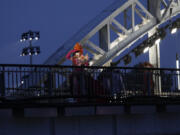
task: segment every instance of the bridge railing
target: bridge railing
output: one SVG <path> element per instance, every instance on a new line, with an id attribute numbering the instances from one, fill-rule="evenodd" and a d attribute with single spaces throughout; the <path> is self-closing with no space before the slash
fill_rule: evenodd
<path id="1" fill-rule="evenodd" d="M 34 98 L 57 97 L 60 99 L 65 99 L 70 101 L 75 99 L 76 101 L 81 99 L 91 101 L 97 100 L 102 101 L 108 99 L 108 101 L 112 100 L 123 99 L 130 97 L 152 97 L 156 96 L 161 97 L 180 97 L 180 91 L 178 88 L 178 84 L 179 70 L 175 69 L 170 69 L 144 68 L 122 67 L 83 67 L 61 66 L 32 65 L 0 65 L 0 97 L 7 99 L 23 99 Z"/>

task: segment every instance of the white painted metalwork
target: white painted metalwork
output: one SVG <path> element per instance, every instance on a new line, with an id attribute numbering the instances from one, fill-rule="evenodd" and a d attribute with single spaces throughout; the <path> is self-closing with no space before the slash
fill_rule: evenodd
<path id="1" fill-rule="evenodd" d="M 68 41 L 63 45 L 50 57 L 48 59 L 44 64 L 62 64 L 65 60 L 65 56 L 69 50 L 73 48 L 73 47 L 76 42 L 80 42 L 83 46 L 88 51 L 94 55 L 94 58 L 99 58 L 93 60 L 92 65 L 96 66 L 100 66 L 104 65 L 116 57 L 129 47 L 140 38 L 146 34 L 151 30 L 157 28 L 161 24 L 165 22 L 180 13 L 180 0 L 151 0 L 155 5 L 150 7 L 155 9 L 153 10 L 157 12 L 148 11 L 147 7 L 143 5 L 145 0 L 120 0 L 122 1 L 117 1 L 110 6 L 106 9 L 99 15 L 93 20 L 84 27 Z M 104 36 L 99 43 L 104 40 L 105 44 L 101 45 L 93 42 L 91 38 L 101 31 Z M 124 24 L 124 19 L 128 19 L 122 17 L 119 19 L 117 18 L 125 12 L 130 11 L 131 15 L 128 15 L 130 19 L 128 20 L 131 24 L 131 27 L 126 27 Z M 112 30 L 117 34 L 117 38 L 113 42 L 110 32 Z M 163 6 L 164 4 L 164 8 L 160 8 L 161 2 Z M 104 28 L 104 34 L 102 31 Z M 105 50 L 104 48 L 109 48 Z M 141 22 L 138 21 L 141 20 Z"/>

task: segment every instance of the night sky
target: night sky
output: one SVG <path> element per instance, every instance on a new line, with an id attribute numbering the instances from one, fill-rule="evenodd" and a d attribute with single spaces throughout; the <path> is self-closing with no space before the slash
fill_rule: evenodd
<path id="1" fill-rule="evenodd" d="M 40 40 L 33 42 L 34 46 L 41 46 L 41 55 L 33 57 L 33 64 L 41 64 L 53 53 L 67 40 L 83 26 L 87 23 L 115 0 L 0 0 L 0 15 L 1 19 L 0 24 L 0 64 L 29 64 L 29 57 L 21 57 L 20 55 L 22 48 L 28 46 L 28 42 L 22 43 L 19 42 L 22 33 L 29 30 L 40 31 Z M 161 42 L 161 67 L 170 67 L 175 68 L 175 63 L 176 53 L 180 53 L 180 31 L 174 35 L 167 34 L 166 38 Z M 147 55 L 143 55 L 136 60 L 138 63 L 140 60 L 147 61 L 148 59 Z M 132 66 L 132 64 L 129 65 Z"/>

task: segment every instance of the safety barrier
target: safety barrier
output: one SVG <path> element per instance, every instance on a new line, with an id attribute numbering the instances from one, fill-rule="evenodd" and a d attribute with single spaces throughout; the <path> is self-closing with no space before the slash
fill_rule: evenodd
<path id="1" fill-rule="evenodd" d="M 143 98 L 147 97 L 175 98 L 180 97 L 180 90 L 178 89 L 178 85 L 179 70 L 175 69 L 157 68 L 145 68 L 123 67 L 84 67 L 62 66 L 33 65 L 0 65 L 0 99 L 7 100 L 37 100 L 48 99 L 55 100 L 61 103 L 108 103 L 115 102 L 121 103 L 128 98 Z"/>

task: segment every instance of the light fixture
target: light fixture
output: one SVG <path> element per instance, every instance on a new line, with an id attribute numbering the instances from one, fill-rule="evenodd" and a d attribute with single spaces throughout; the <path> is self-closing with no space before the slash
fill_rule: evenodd
<path id="1" fill-rule="evenodd" d="M 141 50 L 140 46 L 139 46 L 134 49 L 133 50 L 135 57 L 138 57 L 142 52 L 142 48 Z"/>
<path id="2" fill-rule="evenodd" d="M 36 31 L 32 32 L 34 31 L 29 30 L 28 32 L 24 33 L 22 33 L 20 41 L 21 42 L 28 40 L 29 42 L 29 46 L 24 48 L 23 49 L 21 54 L 19 55 L 21 56 L 25 56 L 29 55 L 30 57 L 30 64 L 32 64 L 32 56 L 34 55 L 38 55 L 40 52 L 40 47 L 36 47 L 32 46 L 32 41 L 35 40 L 39 40 L 40 36 L 40 33 Z"/>
<path id="3" fill-rule="evenodd" d="M 34 47 L 30 47 L 29 50 L 31 54 L 31 55 L 35 54 L 34 48 L 35 49 Z"/>
<path id="4" fill-rule="evenodd" d="M 175 34 L 180 27 L 180 18 L 177 19 L 171 24 L 169 28 L 171 33 L 171 34 Z"/>
<path id="5" fill-rule="evenodd" d="M 28 32 L 29 36 L 29 40 L 33 40 L 34 38 L 34 34 L 31 30 Z"/>
<path id="6" fill-rule="evenodd" d="M 143 51 L 143 53 L 145 53 L 149 51 L 149 47 L 146 47 Z"/>
<path id="7" fill-rule="evenodd" d="M 22 79 L 21 84 L 24 84 L 24 81 Z"/>
<path id="8" fill-rule="evenodd" d="M 177 32 L 177 28 L 172 28 L 171 30 L 171 34 L 175 34 Z"/>
<path id="9" fill-rule="evenodd" d="M 35 32 L 35 40 L 39 40 L 40 36 L 39 32 Z"/>
<path id="10" fill-rule="evenodd" d="M 32 41 L 33 39 L 38 40 L 39 40 L 40 36 L 40 33 L 38 32 L 34 32 L 30 30 L 27 32 L 22 34 L 21 37 L 20 42 L 22 42 L 28 40 Z"/>
<path id="11" fill-rule="evenodd" d="M 130 63 L 132 58 L 131 57 L 128 53 L 125 57 L 124 55 L 123 61 L 124 59 L 124 65 L 126 65 Z"/>
<path id="12" fill-rule="evenodd" d="M 40 52 L 40 47 L 36 47 L 36 51 L 38 55 Z"/>

